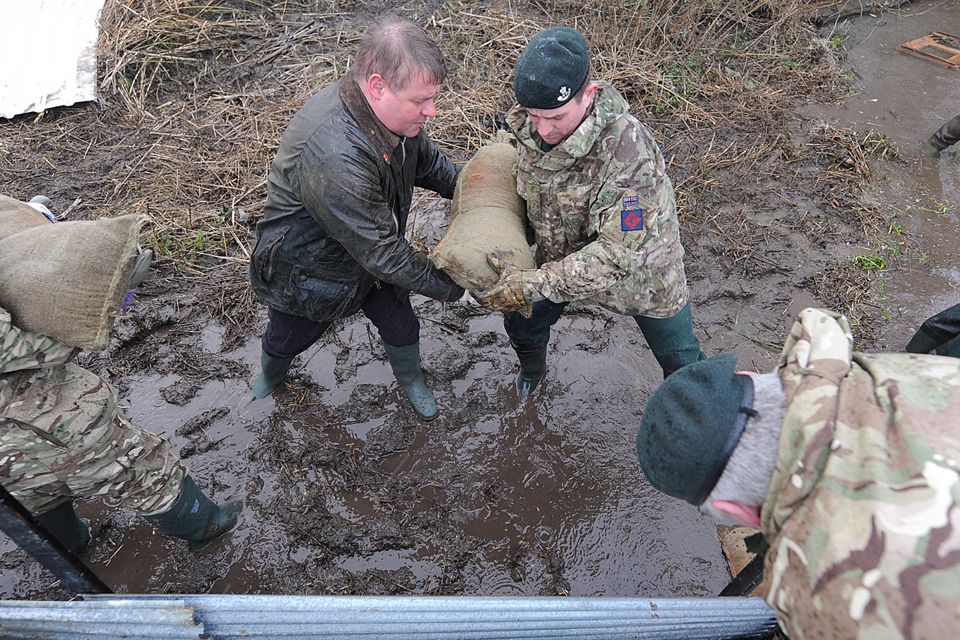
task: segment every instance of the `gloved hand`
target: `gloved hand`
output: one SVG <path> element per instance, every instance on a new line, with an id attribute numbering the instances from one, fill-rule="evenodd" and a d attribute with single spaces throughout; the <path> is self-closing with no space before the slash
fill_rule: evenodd
<path id="1" fill-rule="evenodd" d="M 50 199 L 45 196 L 39 195 L 32 198 L 27 204 L 44 215 L 50 222 L 55 223 L 59 221 L 57 219 L 52 213 L 48 207 L 53 203 Z"/>
<path id="2" fill-rule="evenodd" d="M 525 317 L 530 317 L 532 313 L 532 305 L 527 301 L 523 292 L 522 281 L 522 271 L 506 260 L 500 252 L 487 253 L 487 263 L 499 274 L 499 280 L 496 285 L 486 290 L 478 292 L 471 292 L 475 299 L 484 306 L 493 310 L 506 313 L 518 311 Z"/>
<path id="3" fill-rule="evenodd" d="M 148 275 L 150 266 L 153 260 L 154 254 L 153 250 L 149 249 L 143 250 L 137 245 L 137 255 L 127 294 L 124 301 L 121 306 L 121 310 L 126 310 L 133 302 L 136 288 L 145 280 Z"/>
<path id="4" fill-rule="evenodd" d="M 129 287 L 130 290 L 134 290 L 145 280 L 148 275 L 150 267 L 154 257 L 154 253 L 152 249 L 141 250 L 138 245 L 137 251 L 138 251 Z"/>

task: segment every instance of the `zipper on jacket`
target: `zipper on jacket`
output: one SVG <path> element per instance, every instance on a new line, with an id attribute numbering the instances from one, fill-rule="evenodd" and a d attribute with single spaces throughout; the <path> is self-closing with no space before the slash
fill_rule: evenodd
<path id="1" fill-rule="evenodd" d="M 401 147 L 401 156 L 400 173 L 402 176 L 402 170 L 405 163 L 406 150 L 405 145 L 406 138 L 405 136 L 401 138 L 400 149 Z M 399 219 L 397 216 L 395 209 L 391 206 L 391 213 L 395 223 L 395 227 L 397 235 L 400 236 L 400 230 Z M 379 281 L 378 283 L 378 289 L 379 287 Z"/>

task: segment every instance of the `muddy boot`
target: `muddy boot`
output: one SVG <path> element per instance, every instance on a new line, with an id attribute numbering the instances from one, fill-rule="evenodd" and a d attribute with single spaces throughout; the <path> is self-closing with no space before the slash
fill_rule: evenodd
<path id="1" fill-rule="evenodd" d="M 930 354 L 939 346 L 944 343 L 942 340 L 938 340 L 931 336 L 920 328 L 913 336 L 905 347 L 905 351 L 909 353 L 922 354 Z"/>
<path id="2" fill-rule="evenodd" d="M 271 394 L 282 382 L 286 376 L 290 368 L 293 358 L 275 358 L 262 351 L 261 356 L 261 364 L 262 370 L 261 374 L 255 382 L 252 389 L 251 394 L 252 399 L 257 400 L 261 399 Z"/>
<path id="3" fill-rule="evenodd" d="M 921 152 L 925 155 L 931 157 L 939 157 L 940 153 L 942 149 L 935 146 L 932 142 L 928 140 L 921 145 Z"/>
<path id="4" fill-rule="evenodd" d="M 960 141 L 960 115 L 958 115 L 947 122 L 924 143 L 921 147 L 921 151 L 926 155 L 934 157 L 939 156 L 940 152 L 950 146 Z"/>
<path id="5" fill-rule="evenodd" d="M 695 351 L 677 351 L 654 355 L 662 369 L 664 379 L 666 379 L 673 373 L 685 366 L 706 359 L 705 355 L 698 349 Z"/>
<path id="6" fill-rule="evenodd" d="M 166 535 L 186 540 L 190 543 L 190 547 L 195 550 L 200 549 L 235 526 L 243 501 L 236 500 L 217 505 L 199 490 L 191 476 L 187 475 L 179 498 L 172 508 L 162 513 L 143 517 L 149 522 Z"/>
<path id="7" fill-rule="evenodd" d="M 51 510 L 33 517 L 68 550 L 75 556 L 79 556 L 84 550 L 91 539 L 90 526 L 89 520 L 79 518 L 76 513 L 72 501 L 68 501 Z"/>
<path id="8" fill-rule="evenodd" d="M 420 363 L 419 343 L 401 347 L 390 346 L 384 343 L 384 348 L 396 378 L 418 416 L 425 421 L 430 421 L 436 418 L 438 414 L 438 409 L 433 394 L 426 386 Z"/>
<path id="9" fill-rule="evenodd" d="M 955 347 L 944 348 L 960 335 L 960 303 L 942 311 L 924 321 L 905 347 L 907 353 L 945 355 L 956 356 Z"/>
<path id="10" fill-rule="evenodd" d="M 530 350 L 514 347 L 520 363 L 520 372 L 516 380 L 516 388 L 521 399 L 527 398 L 535 389 L 545 374 L 546 366 L 547 345 Z"/>

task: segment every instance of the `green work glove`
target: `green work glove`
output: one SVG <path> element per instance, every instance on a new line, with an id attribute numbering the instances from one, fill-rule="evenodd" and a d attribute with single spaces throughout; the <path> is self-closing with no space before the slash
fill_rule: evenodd
<path id="1" fill-rule="evenodd" d="M 530 317 L 532 310 L 532 305 L 526 300 L 523 290 L 523 272 L 507 261 L 497 251 L 487 254 L 487 262 L 497 273 L 499 277 L 497 284 L 486 290 L 479 292 L 471 292 L 474 298 L 482 305 L 493 310 L 505 313 L 518 311 L 526 317 Z"/>

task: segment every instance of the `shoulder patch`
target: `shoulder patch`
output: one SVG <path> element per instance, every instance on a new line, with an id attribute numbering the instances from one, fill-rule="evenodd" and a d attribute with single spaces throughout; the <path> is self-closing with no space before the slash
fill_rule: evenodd
<path id="1" fill-rule="evenodd" d="M 630 231 L 638 231 L 643 230 L 643 211 L 640 207 L 639 202 L 639 196 L 626 196 L 622 198 L 621 221 L 621 230 L 625 232 Z"/>

